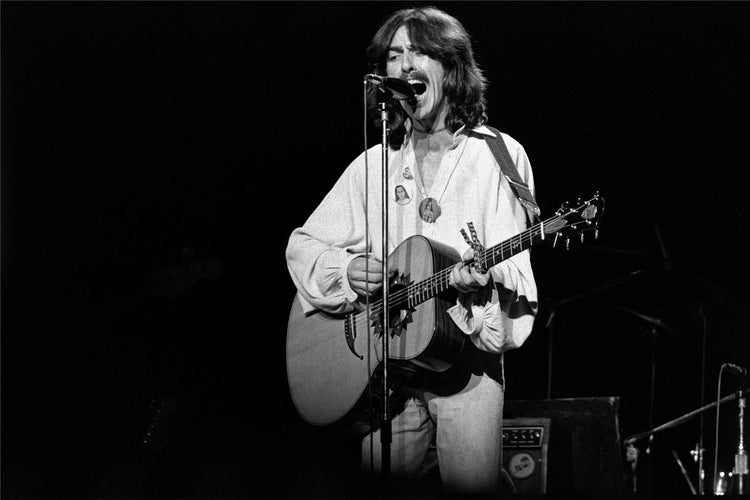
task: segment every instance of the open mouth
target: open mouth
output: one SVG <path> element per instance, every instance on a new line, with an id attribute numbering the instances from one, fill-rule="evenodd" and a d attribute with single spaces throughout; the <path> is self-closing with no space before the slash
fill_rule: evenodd
<path id="1" fill-rule="evenodd" d="M 420 95 L 424 93 L 426 90 L 426 86 L 427 88 L 426 82 L 423 81 L 419 79 L 417 79 L 411 78 L 413 79 L 408 79 L 407 82 L 412 86 L 414 90 L 416 95 Z"/>

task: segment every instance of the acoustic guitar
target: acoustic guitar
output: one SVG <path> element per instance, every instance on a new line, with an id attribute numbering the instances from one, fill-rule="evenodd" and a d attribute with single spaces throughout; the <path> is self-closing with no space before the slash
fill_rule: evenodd
<path id="1" fill-rule="evenodd" d="M 318 310 L 305 314 L 296 295 L 289 315 L 286 346 L 286 358 L 288 382 L 293 403 L 301 417 L 310 424 L 318 426 L 340 426 L 351 432 L 363 432 L 369 430 L 383 400 L 382 379 L 382 300 L 370 300 L 369 315 L 363 306 L 347 314 L 330 314 Z M 393 398 L 398 390 L 416 370 L 444 371 L 456 361 L 463 347 L 465 336 L 455 325 L 446 312 L 456 302 L 451 300 L 449 278 L 452 267 L 462 259 L 456 250 L 419 234 L 405 239 L 389 257 L 389 264 L 399 271 L 388 285 L 389 326 L 388 361 L 389 398 Z M 591 199 L 563 204 L 552 217 L 501 243 L 475 253 L 474 258 L 463 263 L 470 266 L 478 263 L 487 269 L 537 244 L 547 241 L 554 245 L 561 241 L 569 242 L 570 236 L 590 231 L 598 232 L 598 225 L 604 210 L 604 201 L 597 192 Z"/>

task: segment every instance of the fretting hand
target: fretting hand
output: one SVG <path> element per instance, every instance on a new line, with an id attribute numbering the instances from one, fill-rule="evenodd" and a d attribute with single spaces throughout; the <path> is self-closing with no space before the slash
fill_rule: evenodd
<path id="1" fill-rule="evenodd" d="M 461 293 L 473 293 L 485 288 L 492 279 L 489 271 L 485 273 L 481 273 L 472 265 L 464 265 L 463 262 L 460 262 L 452 268 L 449 280 L 449 284 Z M 470 247 L 463 256 L 464 261 L 473 258 L 474 252 Z"/>

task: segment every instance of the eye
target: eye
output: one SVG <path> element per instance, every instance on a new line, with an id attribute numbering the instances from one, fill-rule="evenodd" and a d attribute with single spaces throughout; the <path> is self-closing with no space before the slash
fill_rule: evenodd
<path id="1" fill-rule="evenodd" d="M 399 58 L 399 54 L 395 53 L 390 55 L 389 55 L 387 59 L 390 62 L 396 61 Z"/>

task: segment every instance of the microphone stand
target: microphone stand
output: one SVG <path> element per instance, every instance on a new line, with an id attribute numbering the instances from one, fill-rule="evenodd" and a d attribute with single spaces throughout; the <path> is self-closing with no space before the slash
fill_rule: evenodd
<path id="1" fill-rule="evenodd" d="M 705 412 L 712 409 L 717 408 L 722 404 L 729 402 L 735 399 L 740 399 L 740 418 L 742 421 L 744 405 L 744 395 L 750 392 L 750 388 L 746 388 L 733 394 L 728 395 L 718 400 L 687 413 L 673 420 L 646 431 L 635 434 L 625 439 L 622 444 L 626 446 L 627 453 L 629 459 L 632 452 L 637 459 L 637 452 L 634 448 L 634 444 L 645 437 L 651 438 L 654 434 L 676 427 L 696 417 L 702 417 Z M 743 456 L 739 460 L 740 464 L 744 463 L 746 465 L 747 456 L 744 447 L 744 436 L 741 429 L 741 439 L 738 445 L 738 452 L 735 458 L 737 461 L 737 456 Z M 699 489 L 698 495 L 704 495 L 705 493 L 701 493 Z M 747 472 L 746 474 L 740 478 L 747 478 Z M 699 474 L 699 484 L 702 478 Z"/>
<path id="2" fill-rule="evenodd" d="M 673 420 L 649 430 L 635 434 L 627 438 L 622 443 L 626 445 L 632 444 L 641 439 L 677 426 L 682 424 L 690 420 L 695 417 L 700 415 L 704 412 L 715 408 L 719 405 L 733 400 L 737 398 L 739 394 L 743 395 L 750 392 L 750 388 L 738 392 L 737 394 L 731 394 L 681 416 Z"/>
<path id="3" fill-rule="evenodd" d="M 704 414 L 701 412 L 699 419 L 699 432 L 698 441 L 696 448 L 698 467 L 698 495 L 705 495 L 705 471 L 704 456 L 705 452 L 704 443 Z M 706 323 L 707 319 L 703 307 L 699 307 L 698 314 L 701 320 L 701 369 L 700 404 L 705 405 L 706 356 Z"/>
<path id="4" fill-rule="evenodd" d="M 748 455 L 745 449 L 744 440 L 744 412 L 746 405 L 746 400 L 742 391 L 738 391 L 737 394 L 739 414 L 738 429 L 738 440 L 737 451 L 734 458 L 734 480 L 736 483 L 735 493 L 739 495 L 744 495 L 750 492 L 747 491 L 748 485 Z"/>
<path id="5" fill-rule="evenodd" d="M 392 429 L 388 372 L 389 350 L 389 329 L 390 325 L 389 312 L 389 305 L 388 224 L 388 152 L 389 120 L 385 99 L 380 99 L 378 103 L 378 109 L 380 113 L 381 133 L 381 194 L 382 212 L 381 216 L 382 234 L 382 264 L 383 268 L 382 291 L 382 321 L 381 325 L 382 335 L 382 383 L 383 399 L 380 427 L 381 439 L 381 474 L 384 490 L 388 491 L 391 474 L 391 453 Z M 369 74 L 365 76 L 365 81 L 379 86 L 381 96 L 388 95 L 410 102 L 414 99 L 415 92 L 413 87 L 405 81 L 395 78 L 382 77 L 378 75 Z"/>
<path id="6" fill-rule="evenodd" d="M 383 359 L 382 381 L 383 399 L 380 430 L 381 434 L 381 474 L 384 488 L 388 488 L 390 480 L 391 449 L 392 433 L 390 414 L 390 401 L 388 375 L 389 345 L 389 290 L 388 253 L 388 146 L 389 120 L 384 99 L 378 102 L 378 109 L 380 113 L 381 131 L 381 160 L 382 190 L 381 194 L 382 212 L 381 222 L 382 226 L 382 264 L 383 268 L 382 301 L 382 321 L 381 325 L 382 333 L 382 355 Z"/>

